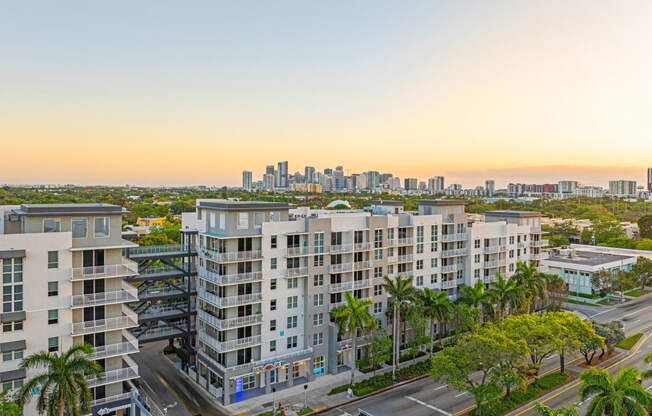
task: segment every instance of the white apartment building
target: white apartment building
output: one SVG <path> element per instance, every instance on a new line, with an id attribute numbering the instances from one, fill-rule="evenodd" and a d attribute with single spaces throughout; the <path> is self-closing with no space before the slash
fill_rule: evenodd
<path id="1" fill-rule="evenodd" d="M 197 200 L 196 218 L 191 226 L 199 230 L 199 282 L 197 306 L 197 360 L 195 378 L 207 391 L 226 404 L 309 380 L 326 373 L 335 373 L 366 355 L 365 341 L 360 339 L 358 351 L 350 351 L 351 339 L 338 339 L 336 329 L 329 318 L 329 311 L 344 303 L 344 293 L 348 291 L 358 298 L 373 299 L 372 311 L 380 327 L 387 328 L 388 299 L 383 286 L 383 276 L 414 275 L 414 285 L 420 289 L 428 287 L 438 291 L 444 290 L 454 299 L 461 285 L 474 285 L 477 280 L 490 283 L 498 271 L 507 276 L 514 273 L 517 261 L 538 261 L 545 258 L 544 247 L 547 241 L 541 239 L 540 214 L 531 212 L 501 211 L 486 213 L 484 222 L 468 223 L 463 201 L 447 200 L 420 201 L 417 212 L 405 212 L 396 202 L 376 203 L 375 210 L 338 212 L 297 210 L 297 215 L 284 203 Z M 184 228 L 188 219 L 184 214 Z"/>
<path id="2" fill-rule="evenodd" d="M 122 277 L 138 275 L 137 265 L 123 258 L 121 249 L 136 245 L 121 238 L 123 208 L 115 205 L 97 204 L 24 204 L 20 206 L 0 206 L 0 264 L 2 271 L 2 285 L 3 301 L 0 317 L 2 332 L 0 339 L 0 381 L 4 389 L 17 390 L 28 379 L 38 375 L 39 370 L 24 371 L 19 368 L 22 358 L 41 351 L 61 353 L 75 344 L 88 343 L 95 346 L 94 358 L 104 369 L 100 379 L 88 379 L 93 395 L 93 416 L 102 408 L 112 409 L 113 415 L 123 416 L 123 409 L 130 408 L 130 380 L 138 378 L 138 368 L 128 354 L 138 353 L 138 342 L 126 329 L 138 326 L 137 315 L 125 304 L 139 300 L 137 289 L 124 282 Z M 36 415 L 36 396 L 24 410 L 24 415 Z"/>

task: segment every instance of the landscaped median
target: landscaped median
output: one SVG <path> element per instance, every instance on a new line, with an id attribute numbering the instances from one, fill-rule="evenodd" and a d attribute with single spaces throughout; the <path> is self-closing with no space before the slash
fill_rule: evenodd
<path id="1" fill-rule="evenodd" d="M 617 347 L 626 350 L 630 350 L 639 340 L 643 335 L 642 333 L 637 333 L 627 338 L 615 346 Z"/>
<path id="2" fill-rule="evenodd" d="M 332 389 L 329 393 L 329 395 L 340 393 L 345 391 L 350 387 L 355 395 L 359 397 L 391 386 L 401 382 L 419 377 L 428 375 L 430 370 L 430 360 L 425 360 L 403 368 L 397 369 L 396 374 L 396 382 L 393 381 L 391 371 L 380 375 L 373 376 L 360 382 L 355 383 L 351 386 L 348 384 L 342 385 Z"/>

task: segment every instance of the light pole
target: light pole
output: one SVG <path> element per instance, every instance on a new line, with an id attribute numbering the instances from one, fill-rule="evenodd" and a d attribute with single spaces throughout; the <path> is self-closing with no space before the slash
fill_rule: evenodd
<path id="1" fill-rule="evenodd" d="M 276 414 L 276 388 L 274 387 L 272 387 L 273 397 L 273 414 Z"/>
<path id="2" fill-rule="evenodd" d="M 304 384 L 304 409 L 307 408 L 307 393 L 308 385 L 306 384 Z"/>

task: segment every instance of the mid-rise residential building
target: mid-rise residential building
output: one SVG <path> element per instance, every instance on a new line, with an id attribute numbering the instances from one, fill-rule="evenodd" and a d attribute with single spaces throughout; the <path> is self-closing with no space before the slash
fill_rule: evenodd
<path id="1" fill-rule="evenodd" d="M 637 197 L 636 181 L 624 180 L 614 180 L 609 182 L 609 193 L 613 196 L 626 198 L 630 197 L 634 198 Z"/>
<path id="2" fill-rule="evenodd" d="M 487 196 L 494 196 L 495 190 L 495 181 L 493 180 L 486 180 L 485 183 L 485 189 L 484 189 L 486 197 Z"/>
<path id="3" fill-rule="evenodd" d="M 578 181 L 564 180 L 563 181 L 559 181 L 558 185 L 559 191 L 563 194 L 575 194 L 576 190 L 578 186 Z"/>
<path id="4" fill-rule="evenodd" d="M 405 178 L 404 181 L 404 187 L 406 191 L 413 191 L 418 189 L 418 180 L 415 178 Z"/>
<path id="5" fill-rule="evenodd" d="M 315 168 L 311 166 L 307 166 L 304 168 L 304 172 L 305 182 L 308 183 L 314 183 L 314 180 Z"/>
<path id="6" fill-rule="evenodd" d="M 442 176 L 436 176 L 428 179 L 428 191 L 433 194 L 438 193 L 443 193 L 445 189 L 444 184 L 444 177 Z"/>
<path id="7" fill-rule="evenodd" d="M 197 309 L 197 363 L 193 374 L 199 384 L 225 404 L 309 380 L 326 373 L 334 373 L 369 354 L 361 339 L 357 351 L 351 351 L 350 334 L 340 337 L 328 313 L 345 302 L 345 292 L 373 301 L 372 312 L 380 329 L 391 326 L 383 277 L 414 276 L 414 287 L 445 291 L 453 300 L 462 285 L 473 285 L 479 280 L 489 284 L 497 271 L 508 277 L 515 272 L 517 262 L 538 262 L 544 258 L 546 241 L 541 239 L 540 214 L 531 212 L 497 211 L 486 213 L 484 222 L 468 223 L 463 201 L 447 200 L 419 201 L 417 212 L 405 212 L 398 201 L 376 201 L 369 211 L 353 210 L 339 211 L 301 209 L 291 210 L 287 204 L 268 202 L 235 202 L 220 200 L 198 200 L 193 226 L 198 228 L 199 278 Z"/>
<path id="8" fill-rule="evenodd" d="M 126 304 L 138 301 L 138 290 L 122 279 L 138 275 L 137 263 L 123 258 L 123 249 L 137 245 L 121 239 L 123 207 L 104 204 L 25 204 L 18 206 L 0 206 L 0 263 L 2 267 L 2 281 L 3 303 L 0 318 L 2 329 L 0 344 L 4 359 L 0 363 L 0 378 L 5 389 L 15 390 L 21 387 L 24 381 L 39 374 L 40 369 L 26 370 L 20 369 L 21 359 L 35 353 L 46 351 L 60 354 L 75 344 L 88 343 L 96 348 L 92 357 L 104 370 L 99 379 L 89 378 L 88 383 L 92 393 L 93 415 L 101 408 L 112 409 L 122 415 L 121 409 L 130 407 L 131 380 L 139 378 L 138 367 L 129 356 L 139 351 L 138 341 L 127 330 L 138 326 L 138 316 Z M 24 411 L 25 415 L 36 415 L 36 400 L 32 400 Z"/>
<path id="9" fill-rule="evenodd" d="M 637 258 L 632 256 L 591 251 L 577 250 L 569 248 L 553 249 L 548 258 L 542 261 L 542 265 L 548 268 L 546 272 L 560 276 L 567 284 L 570 292 L 589 295 L 598 294 L 603 288 L 603 281 L 597 287 L 596 284 L 600 279 L 594 281 L 594 276 L 598 276 L 602 273 L 613 274 L 622 271 L 631 271 L 632 265 L 636 262 Z"/>
<path id="10" fill-rule="evenodd" d="M 282 162 L 278 162 L 277 179 L 277 187 L 283 189 L 289 188 L 288 175 L 288 164 L 287 160 Z"/>
<path id="11" fill-rule="evenodd" d="M 242 173 L 242 188 L 245 190 L 250 191 L 252 188 L 252 172 L 250 171 L 244 170 Z"/>
<path id="12" fill-rule="evenodd" d="M 647 188 L 648 192 L 652 192 L 652 168 L 648 168 L 647 171 Z"/>

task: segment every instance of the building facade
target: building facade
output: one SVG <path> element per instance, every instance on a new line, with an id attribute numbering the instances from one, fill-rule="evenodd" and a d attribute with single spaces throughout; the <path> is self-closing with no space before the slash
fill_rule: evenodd
<path id="1" fill-rule="evenodd" d="M 612 196 L 619 197 L 637 197 L 636 181 L 624 180 L 614 180 L 609 182 L 609 192 Z"/>
<path id="2" fill-rule="evenodd" d="M 508 276 L 514 273 L 518 261 L 540 261 L 544 256 L 539 214 L 497 211 L 488 215 L 491 221 L 468 223 L 463 201 L 420 201 L 417 212 L 405 212 L 394 203 L 376 203 L 376 208 L 387 208 L 379 214 L 366 211 L 335 212 L 323 210 L 297 210 L 297 215 L 286 204 L 276 203 L 197 200 L 196 222 L 199 233 L 199 281 L 197 311 L 197 361 L 195 377 L 199 384 L 225 404 L 246 399 L 253 395 L 303 382 L 326 373 L 334 373 L 367 355 L 362 338 L 357 351 L 351 351 L 351 339 L 339 338 L 329 315 L 330 311 L 344 303 L 345 292 L 373 301 L 372 312 L 380 329 L 391 325 L 387 313 L 389 301 L 383 286 L 383 276 L 414 276 L 414 287 L 446 292 L 454 300 L 461 285 L 473 285 L 479 280 L 488 283 L 494 280 L 496 271 Z"/>
<path id="3" fill-rule="evenodd" d="M 250 171 L 244 170 L 242 173 L 242 188 L 245 190 L 250 191 L 252 188 L 252 172 Z"/>

